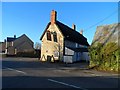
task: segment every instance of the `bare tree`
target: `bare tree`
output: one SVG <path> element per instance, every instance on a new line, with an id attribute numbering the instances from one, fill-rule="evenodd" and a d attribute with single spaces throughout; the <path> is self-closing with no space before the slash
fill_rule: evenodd
<path id="1" fill-rule="evenodd" d="M 55 47 L 55 51 L 54 52 L 55 56 L 57 56 L 59 61 L 60 60 L 62 59 L 63 49 L 63 48 L 60 42 L 58 43 L 53 47 Z"/>
<path id="2" fill-rule="evenodd" d="M 41 49 L 41 43 L 37 42 L 35 44 L 35 49 Z"/>

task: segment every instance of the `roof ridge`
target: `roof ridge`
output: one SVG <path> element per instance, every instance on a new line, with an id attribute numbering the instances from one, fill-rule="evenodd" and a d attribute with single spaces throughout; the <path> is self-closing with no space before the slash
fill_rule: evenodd
<path id="1" fill-rule="evenodd" d="M 86 45 L 89 46 L 88 41 L 87 43 L 87 38 L 86 38 L 78 32 L 75 30 L 74 30 L 66 25 L 60 22 L 61 21 L 56 21 L 56 24 L 61 31 L 65 37 L 66 40 L 68 40 L 78 43 L 82 45 Z"/>
<path id="2" fill-rule="evenodd" d="M 85 38 L 85 37 L 78 32 L 78 31 L 73 29 L 65 24 L 61 23 L 63 22 L 57 21 L 55 21 L 60 23 L 71 29 L 71 31 L 75 32 L 79 34 Z"/>
<path id="3" fill-rule="evenodd" d="M 68 40 L 76 43 L 80 43 L 78 44 L 89 46 L 88 41 L 87 43 L 87 38 L 86 38 L 78 32 L 79 31 L 74 30 L 68 26 L 57 20 L 55 23 L 55 25 L 57 25 L 59 29 L 67 41 Z M 51 26 L 51 22 L 49 22 L 46 27 L 40 39 L 41 41 L 42 39 L 42 38 L 44 35 L 46 31 L 49 26 L 50 24 Z"/>

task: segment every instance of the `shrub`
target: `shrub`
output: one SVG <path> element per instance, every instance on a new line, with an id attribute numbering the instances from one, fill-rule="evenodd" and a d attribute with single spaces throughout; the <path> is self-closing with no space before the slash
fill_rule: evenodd
<path id="1" fill-rule="evenodd" d="M 95 46 L 93 46 L 93 45 L 89 47 L 90 62 L 90 65 L 88 66 L 92 67 L 96 67 L 97 65 L 97 69 L 106 70 L 114 71 L 118 71 L 120 67 L 119 68 L 120 60 L 120 49 L 116 43 L 112 42 L 108 43 L 107 44 L 103 46 L 103 44 L 99 43 Z"/>
<path id="2" fill-rule="evenodd" d="M 16 56 L 19 57 L 28 57 L 35 58 L 39 58 L 40 57 L 40 53 L 39 53 L 35 51 L 30 51 L 32 52 L 18 52 Z"/>

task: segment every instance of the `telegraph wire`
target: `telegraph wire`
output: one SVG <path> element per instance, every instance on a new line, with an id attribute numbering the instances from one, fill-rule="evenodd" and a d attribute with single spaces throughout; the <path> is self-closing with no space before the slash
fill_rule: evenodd
<path id="1" fill-rule="evenodd" d="M 94 27 L 100 23 L 104 21 L 112 16 L 117 13 L 118 10 L 115 10 L 115 11 L 111 13 L 111 14 L 100 21 L 94 24 L 83 30 L 84 31 L 88 31 L 86 30 L 90 29 Z"/>

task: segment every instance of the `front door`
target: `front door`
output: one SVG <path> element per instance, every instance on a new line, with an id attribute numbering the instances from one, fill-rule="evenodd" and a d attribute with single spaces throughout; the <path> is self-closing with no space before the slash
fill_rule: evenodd
<path id="1" fill-rule="evenodd" d="M 47 55 L 47 61 L 50 62 L 51 62 L 51 56 Z"/>

